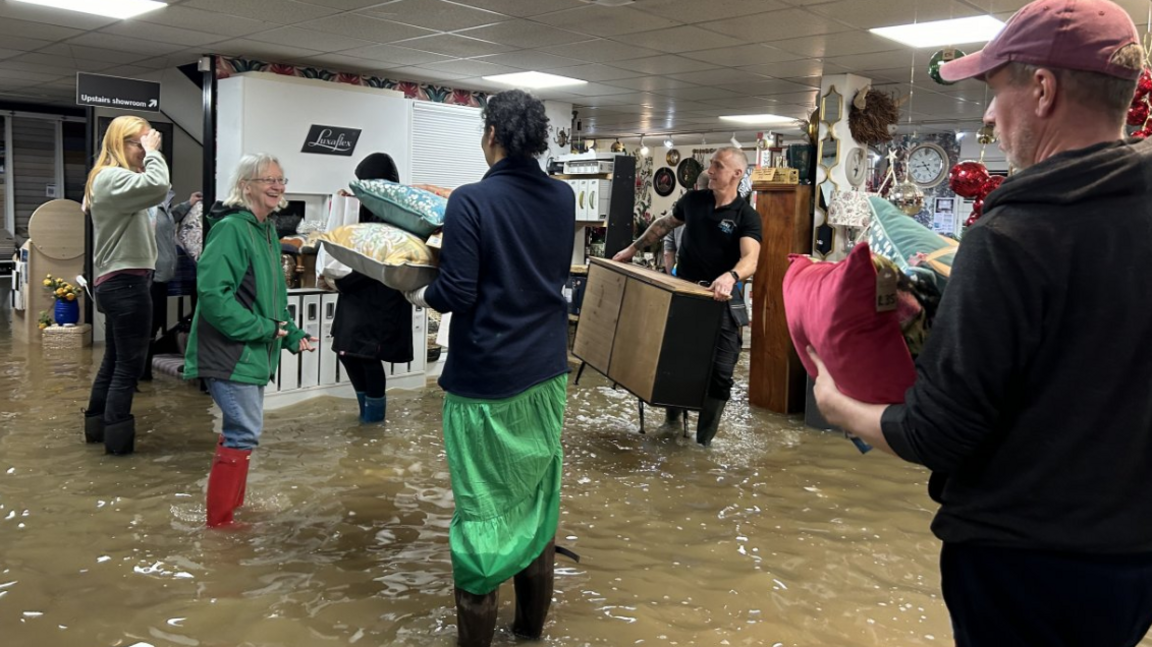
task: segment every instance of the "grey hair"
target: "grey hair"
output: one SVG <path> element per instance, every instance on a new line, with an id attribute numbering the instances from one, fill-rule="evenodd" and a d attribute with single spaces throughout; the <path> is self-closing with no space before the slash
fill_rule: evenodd
<path id="1" fill-rule="evenodd" d="M 715 154 L 718 155 L 724 154 L 730 159 L 736 162 L 739 168 L 742 173 L 747 170 L 748 163 L 747 158 L 742 150 L 733 146 L 726 146 L 718 149 Z"/>
<path id="2" fill-rule="evenodd" d="M 1009 82 L 1017 86 L 1027 83 L 1039 69 L 1048 69 L 1066 89 L 1069 97 L 1076 103 L 1105 112 L 1110 118 L 1123 120 L 1131 103 L 1137 81 L 1099 73 L 1011 62 L 1007 65 Z M 1141 69 L 1145 50 L 1138 44 L 1133 43 L 1122 48 L 1113 55 L 1111 62 L 1117 65 L 1132 70 L 1134 74 Z"/>
<path id="3" fill-rule="evenodd" d="M 269 153 L 245 154 L 238 163 L 232 179 L 231 187 L 227 196 L 223 201 L 224 206 L 249 208 L 253 208 L 243 191 L 245 183 L 259 177 L 263 171 L 273 164 L 280 166 L 279 159 Z M 285 208 L 289 203 L 282 195 L 281 200 L 277 206 L 277 210 Z"/>

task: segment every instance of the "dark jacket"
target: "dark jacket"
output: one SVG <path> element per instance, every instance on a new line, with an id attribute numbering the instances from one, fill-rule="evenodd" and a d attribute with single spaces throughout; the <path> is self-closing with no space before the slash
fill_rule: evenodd
<path id="1" fill-rule="evenodd" d="M 209 216 L 212 227 L 198 266 L 197 279 L 198 300 L 185 358 L 184 379 L 213 378 L 263 386 L 270 381 L 278 365 L 281 347 L 296 352 L 305 333 L 294 324 L 288 314 L 286 286 L 280 266 L 280 245 L 271 219 L 262 223 L 249 211 L 216 203 Z M 278 324 L 286 321 L 287 337 L 277 338 Z"/>
<path id="2" fill-rule="evenodd" d="M 575 195 L 567 185 L 546 175 L 535 160 L 507 158 L 494 165 L 480 182 L 455 189 L 447 205 L 439 278 L 428 287 L 423 298 L 435 310 L 453 314 L 449 332 L 449 351 L 440 384 L 447 392 L 468 398 L 504 399 L 568 371 L 567 356 L 568 306 L 562 291 L 569 274 L 575 234 Z"/>
<path id="3" fill-rule="evenodd" d="M 1152 142 L 1128 140 L 1058 154 L 1008 179 L 985 200 L 985 216 L 964 236 L 927 345 L 917 361 L 918 378 L 902 405 L 887 408 L 881 421 L 886 440 L 901 457 L 931 468 L 930 492 L 941 505 L 932 529 L 942 541 L 1014 548 L 1115 554 L 1152 552 L 1152 345 L 1152 280 L 1148 279 L 1147 259 L 1152 257 Z"/>
<path id="4" fill-rule="evenodd" d="M 360 273 L 354 271 L 349 275 L 334 282 L 340 294 L 332 327 L 332 348 L 338 354 L 397 363 L 411 362 L 414 357 L 412 333 L 412 318 L 413 308 L 400 292 Z M 382 222 L 362 205 L 359 218 L 361 223 Z"/>

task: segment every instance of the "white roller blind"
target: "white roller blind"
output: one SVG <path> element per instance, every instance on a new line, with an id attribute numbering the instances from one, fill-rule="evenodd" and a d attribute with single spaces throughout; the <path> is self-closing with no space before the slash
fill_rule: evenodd
<path id="1" fill-rule="evenodd" d="M 480 108 L 441 104 L 424 101 L 412 101 L 412 176 L 410 183 L 416 184 L 423 183 L 449 188 L 453 188 L 479 181 L 488 170 L 480 145 L 483 129 Z"/>

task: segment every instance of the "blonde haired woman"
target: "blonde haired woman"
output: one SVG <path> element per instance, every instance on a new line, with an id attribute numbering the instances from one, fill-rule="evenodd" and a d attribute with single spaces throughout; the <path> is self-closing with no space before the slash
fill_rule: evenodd
<path id="1" fill-rule="evenodd" d="M 117 455 L 131 454 L 134 450 L 135 422 L 131 410 L 137 383 L 144 370 L 150 340 L 152 309 L 150 289 L 157 256 L 155 231 L 147 210 L 165 200 L 170 187 L 168 166 L 160 153 L 161 137 L 145 119 L 122 115 L 112 121 L 104 137 L 99 157 L 87 180 L 85 202 L 93 222 L 94 236 L 93 257 L 95 302 L 105 317 L 105 353 L 91 391 L 88 407 L 85 412 L 85 438 L 90 443 L 104 442 L 106 453 Z"/>
<path id="2" fill-rule="evenodd" d="M 280 243 L 269 215 L 287 204 L 283 197 L 287 181 L 276 158 L 268 154 L 245 155 L 238 165 L 230 193 L 224 201 L 213 206 L 209 216 L 212 228 L 198 265 L 197 285 L 198 301 L 186 352 L 184 375 L 185 379 L 203 378 L 223 415 L 222 433 L 209 474 L 207 497 L 207 526 L 214 527 L 232 523 L 234 509 L 243 505 L 250 456 L 262 432 L 263 389 L 276 371 L 282 347 L 294 353 L 313 349 L 312 340 L 289 319 L 286 286 L 280 266 Z"/>

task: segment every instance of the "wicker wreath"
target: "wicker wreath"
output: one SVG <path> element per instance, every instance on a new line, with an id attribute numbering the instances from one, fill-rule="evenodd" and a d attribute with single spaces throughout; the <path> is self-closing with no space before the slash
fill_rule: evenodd
<path id="1" fill-rule="evenodd" d="M 897 124 L 900 116 L 900 107 L 906 99 L 895 100 L 887 94 L 867 86 L 859 91 L 852 103 L 849 115 L 849 125 L 851 134 L 854 140 L 862 144 L 873 146 L 890 142 L 893 138 L 893 134 L 889 132 L 889 126 Z"/>

